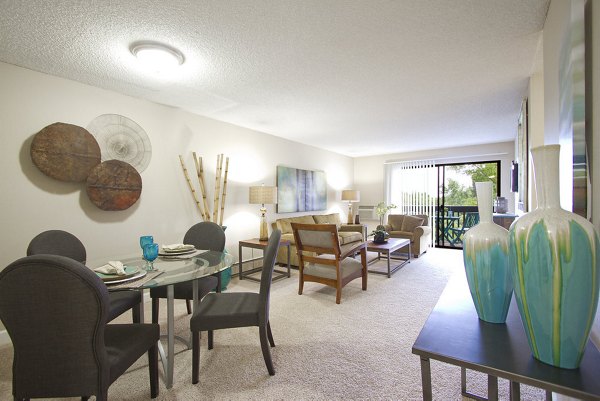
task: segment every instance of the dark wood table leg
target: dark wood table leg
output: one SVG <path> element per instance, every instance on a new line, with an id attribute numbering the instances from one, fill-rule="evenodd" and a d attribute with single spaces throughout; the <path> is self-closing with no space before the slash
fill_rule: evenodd
<path id="1" fill-rule="evenodd" d="M 239 261 L 238 268 L 239 266 L 239 271 L 238 276 L 240 281 L 241 280 L 243 279 L 242 268 L 243 261 L 242 258 L 242 247 L 243 246 L 239 245 Z"/>
<path id="2" fill-rule="evenodd" d="M 287 249 L 287 277 L 290 278 L 291 276 L 290 269 L 291 265 L 290 267 L 291 256 L 290 254 L 291 248 L 290 250 L 290 245 L 288 242 Z"/>
<path id="3" fill-rule="evenodd" d="M 431 373 L 430 362 L 429 358 L 420 357 L 421 368 L 422 388 L 423 397 L 423 401 L 432 401 L 432 394 Z"/>
<path id="4" fill-rule="evenodd" d="M 498 379 L 496 376 L 488 375 L 488 400 L 491 401 L 498 401 Z"/>
<path id="5" fill-rule="evenodd" d="M 520 401 L 520 383 L 512 381 L 510 381 L 510 401 Z"/>

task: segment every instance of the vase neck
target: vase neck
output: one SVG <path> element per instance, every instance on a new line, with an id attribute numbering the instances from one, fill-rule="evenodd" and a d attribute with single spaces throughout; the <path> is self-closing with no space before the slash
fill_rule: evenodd
<path id="1" fill-rule="evenodd" d="M 493 212 L 492 195 L 493 188 L 491 180 L 484 182 L 475 182 L 476 190 L 478 207 L 480 222 L 492 222 L 492 210 Z"/>
<path id="2" fill-rule="evenodd" d="M 560 208 L 559 162 L 560 145 L 548 145 L 531 149 L 533 164 L 534 178 L 538 207 L 539 209 L 552 208 Z"/>

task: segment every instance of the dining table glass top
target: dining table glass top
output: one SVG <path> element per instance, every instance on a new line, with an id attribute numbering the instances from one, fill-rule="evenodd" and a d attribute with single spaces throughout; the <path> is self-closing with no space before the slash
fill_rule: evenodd
<path id="1" fill-rule="evenodd" d="M 144 281 L 131 281 L 130 284 L 124 283 L 118 287 L 132 287 L 141 289 L 158 287 L 168 285 L 189 281 L 208 276 L 222 271 L 233 265 L 233 256 L 226 252 L 212 251 L 200 251 L 200 252 L 192 257 L 184 259 L 167 259 L 159 258 L 154 261 L 154 271 L 148 271 L 148 276 L 152 275 L 152 279 Z M 130 267 L 144 271 L 147 262 L 140 256 L 124 258 L 120 260 L 125 267 Z"/>

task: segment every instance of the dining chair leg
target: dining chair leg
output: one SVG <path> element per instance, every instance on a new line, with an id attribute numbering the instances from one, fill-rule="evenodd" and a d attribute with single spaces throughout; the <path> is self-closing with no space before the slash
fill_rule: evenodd
<path id="1" fill-rule="evenodd" d="M 143 306 L 143 302 L 140 302 L 140 304 L 132 308 L 132 319 L 133 323 L 141 323 L 141 317 L 143 313 L 143 309 L 142 311 Z"/>
<path id="2" fill-rule="evenodd" d="M 148 351 L 149 371 L 149 375 L 151 394 L 151 398 L 155 398 L 159 395 L 158 378 L 158 345 L 156 342 Z"/>
<path id="3" fill-rule="evenodd" d="M 271 346 L 271 347 L 275 347 L 274 339 L 273 338 L 271 329 L 270 324 L 270 322 L 267 322 L 267 333 L 269 342 Z"/>
<path id="4" fill-rule="evenodd" d="M 158 323 L 159 309 L 159 298 L 152 298 L 152 323 Z"/>
<path id="5" fill-rule="evenodd" d="M 272 376 L 275 375 L 275 371 L 273 365 L 270 348 L 268 341 L 267 328 L 262 324 L 259 328 L 259 334 L 261 346 L 262 351 L 266 366 L 270 375 Z"/>
<path id="6" fill-rule="evenodd" d="M 187 313 L 189 316 L 192 312 L 191 301 L 188 299 L 186 299 L 186 303 Z"/>
<path id="7" fill-rule="evenodd" d="M 109 388 L 102 388 L 104 389 L 100 389 L 100 393 L 96 395 L 96 401 L 107 401 L 108 399 L 107 395 L 108 389 Z"/>
<path id="8" fill-rule="evenodd" d="M 213 332 L 214 331 L 210 330 L 208 332 L 208 348 L 209 350 L 213 349 Z"/>
<path id="9" fill-rule="evenodd" d="M 193 331 L 192 334 L 192 383 L 197 384 L 199 380 L 199 370 L 200 348 L 200 338 L 199 331 Z"/>

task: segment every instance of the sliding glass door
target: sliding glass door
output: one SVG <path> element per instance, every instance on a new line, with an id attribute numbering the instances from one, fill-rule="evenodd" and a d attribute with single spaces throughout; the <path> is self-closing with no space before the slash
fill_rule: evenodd
<path id="1" fill-rule="evenodd" d="M 475 187 L 475 182 L 492 181 L 493 185 L 493 191 L 496 196 L 500 196 L 500 161 L 486 161 L 488 162 L 442 164 L 437 166 L 438 180 L 438 190 L 434 229 L 436 246 L 462 249 L 462 242 L 464 238 L 464 233 L 479 220 Z"/>

